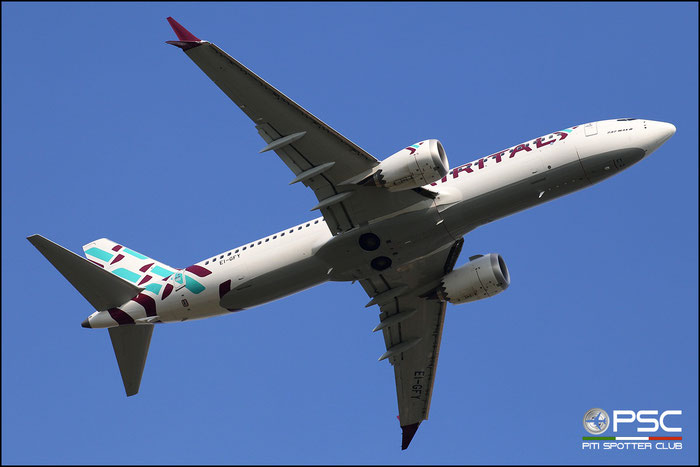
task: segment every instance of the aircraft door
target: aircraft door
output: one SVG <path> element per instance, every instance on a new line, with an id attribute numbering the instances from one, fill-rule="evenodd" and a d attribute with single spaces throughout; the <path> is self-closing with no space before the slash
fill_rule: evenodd
<path id="1" fill-rule="evenodd" d="M 584 133 L 586 137 L 597 135 L 598 132 L 597 127 L 597 122 L 594 122 L 584 125 Z"/>

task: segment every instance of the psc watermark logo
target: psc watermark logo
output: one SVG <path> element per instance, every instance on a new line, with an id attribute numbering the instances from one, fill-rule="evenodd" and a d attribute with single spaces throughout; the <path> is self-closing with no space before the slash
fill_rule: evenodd
<path id="1" fill-rule="evenodd" d="M 660 412 L 656 410 L 613 410 L 611 418 L 606 411 L 600 408 L 594 408 L 587 411 L 583 418 L 584 429 L 593 436 L 583 436 L 582 449 L 587 450 L 682 450 L 682 429 L 678 424 L 677 416 L 682 415 L 682 410 L 667 410 Z M 643 433 L 652 433 L 659 436 L 627 436 L 628 432 L 636 428 L 636 434 Z M 612 424 L 612 433 L 608 432 L 606 436 L 601 436 Z M 617 435 L 619 431 L 626 433 L 621 436 Z"/>
<path id="2" fill-rule="evenodd" d="M 609 416 L 605 410 L 598 408 L 594 408 L 586 412 L 583 422 L 584 427 L 590 434 L 596 435 L 604 433 L 607 429 L 609 425 Z"/>

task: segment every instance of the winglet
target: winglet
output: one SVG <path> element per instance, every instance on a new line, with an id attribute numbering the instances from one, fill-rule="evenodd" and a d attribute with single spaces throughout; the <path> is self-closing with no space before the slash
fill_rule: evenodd
<path id="1" fill-rule="evenodd" d="M 168 17 L 167 20 L 177 36 L 180 41 L 184 41 L 188 42 L 193 41 L 200 41 L 200 39 L 195 36 L 190 32 L 171 17 Z"/>
<path id="2" fill-rule="evenodd" d="M 402 430 L 402 445 L 401 449 L 403 450 L 407 449 L 417 430 L 420 424 L 420 422 L 409 425 L 401 426 Z"/>
<path id="3" fill-rule="evenodd" d="M 199 39 L 177 22 L 171 17 L 168 17 L 167 20 L 176 34 L 179 40 L 177 41 L 166 41 L 166 43 L 180 48 L 185 51 L 200 45 L 205 42 Z"/>

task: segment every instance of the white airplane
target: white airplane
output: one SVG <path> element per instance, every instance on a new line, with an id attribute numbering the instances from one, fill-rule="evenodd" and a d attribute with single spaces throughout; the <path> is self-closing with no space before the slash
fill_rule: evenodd
<path id="1" fill-rule="evenodd" d="M 289 184 L 302 183 L 313 190 L 322 216 L 212 256 L 183 269 L 171 267 L 105 238 L 84 245 L 85 259 L 36 234 L 27 238 L 96 309 L 81 325 L 87 328 L 108 328 L 127 395 L 137 394 L 155 324 L 206 318 L 252 308 L 328 281 L 359 281 L 371 300 L 365 306 L 378 305 L 381 319 L 373 331 L 382 331 L 387 351 L 378 360 L 388 359 L 394 369 L 403 449 L 407 448 L 420 423 L 428 418 L 446 305 L 471 302 L 496 295 L 510 286 L 510 275 L 500 254 L 473 255 L 465 265 L 454 269 L 466 233 L 482 225 L 600 182 L 642 160 L 666 142 L 677 131 L 672 124 L 643 119 L 625 118 L 593 122 L 556 131 L 451 169 L 440 141 L 433 139 L 411 144 L 381 162 L 318 119 L 213 44 L 199 39 L 171 18 L 167 18 L 179 40 L 166 42 L 182 49 L 252 121 L 266 144 L 260 152 L 274 151 L 295 175 Z"/>

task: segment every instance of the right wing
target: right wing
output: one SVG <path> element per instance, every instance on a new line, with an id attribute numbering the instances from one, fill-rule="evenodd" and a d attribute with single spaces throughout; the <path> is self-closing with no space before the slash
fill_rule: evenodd
<path id="1" fill-rule="evenodd" d="M 320 209 L 333 234 L 353 228 L 372 220 L 400 210 L 432 197 L 425 189 L 390 192 L 382 188 L 361 186 L 355 183 L 376 172 L 379 161 L 276 89 L 215 45 L 197 38 L 169 16 L 168 21 L 180 40 L 166 42 L 180 48 L 254 123 L 259 133 L 267 144 L 260 152 L 273 150 L 295 175 L 291 183 L 301 182 L 313 190 L 319 202 L 313 209 Z"/>
<path id="2" fill-rule="evenodd" d="M 374 330 L 382 330 L 387 351 L 379 359 L 389 359 L 394 369 L 400 425 L 402 429 L 402 450 L 407 448 L 422 421 L 428 418 L 435 377 L 445 313 L 446 304 L 425 294 L 438 286 L 441 278 L 452 270 L 461 250 L 463 238 L 452 245 L 414 262 L 360 281 L 361 285 L 372 299 L 368 305 L 379 304 L 381 323 Z"/>

